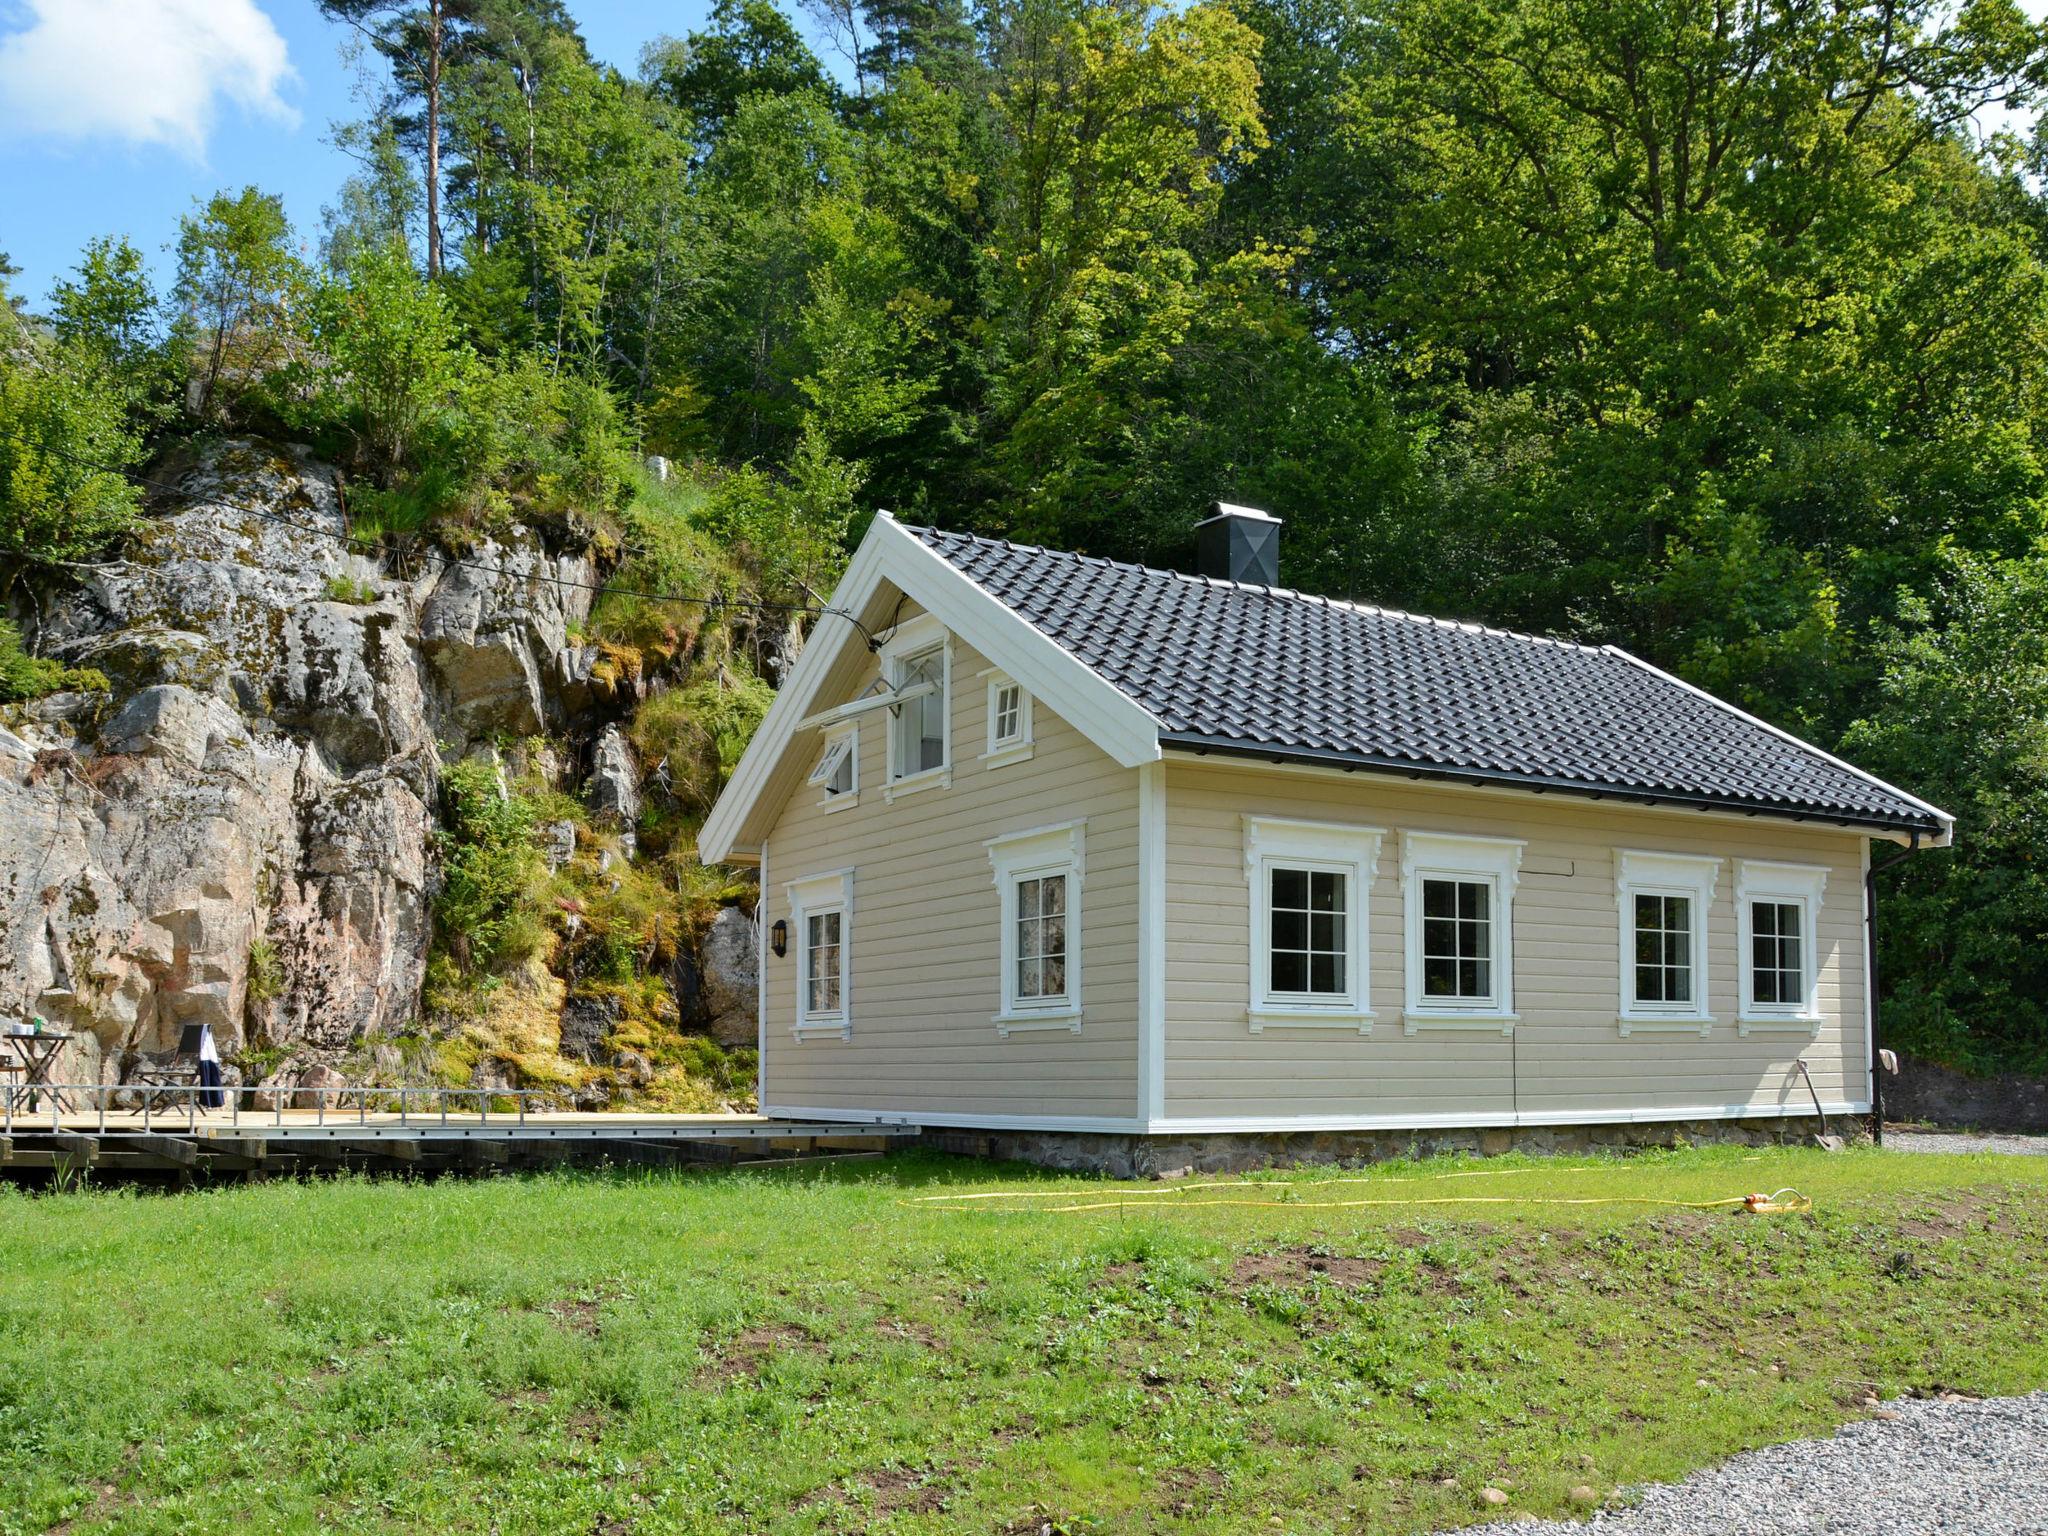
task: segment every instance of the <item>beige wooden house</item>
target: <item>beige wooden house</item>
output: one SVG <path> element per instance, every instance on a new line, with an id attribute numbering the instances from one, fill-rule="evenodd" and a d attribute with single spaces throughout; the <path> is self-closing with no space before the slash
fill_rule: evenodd
<path id="1" fill-rule="evenodd" d="M 758 864 L 762 883 L 761 1105 L 768 1114 L 986 1130 L 1163 1136 L 1697 1122 L 1811 1114 L 1801 1059 L 1828 1114 L 1865 1114 L 1875 1094 L 1866 875 L 1872 842 L 1945 845 L 1953 820 L 1940 810 L 1612 648 L 1590 648 L 1307 596 L 1277 587 L 1277 520 L 1222 506 L 1201 528 L 1202 575 L 1179 575 L 876 520 L 797 665 L 702 832 L 703 856 Z"/>

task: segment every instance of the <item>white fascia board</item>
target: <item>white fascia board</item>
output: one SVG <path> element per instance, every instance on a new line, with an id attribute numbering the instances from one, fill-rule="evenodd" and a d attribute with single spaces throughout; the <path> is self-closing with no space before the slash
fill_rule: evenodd
<path id="1" fill-rule="evenodd" d="M 1936 818 L 1941 830 L 1928 838 L 1924 845 L 1931 848 L 1952 846 L 1955 819 L 1953 815 L 1912 794 L 1801 738 L 1665 671 L 1617 646 L 1607 645 L 1604 650 L 1818 757 L 1887 792 L 1898 796 Z M 1868 834 L 1906 844 L 1909 834 L 1894 832 Z"/>
<path id="2" fill-rule="evenodd" d="M 1291 1116 L 1182 1116 L 1153 1119 L 1146 1127 L 1149 1134 L 1261 1134 L 1357 1131 L 1448 1130 L 1649 1124 L 1682 1121 L 1812 1117 L 1813 1111 L 1810 1098 L 1763 1105 L 1699 1105 L 1665 1108 L 1574 1109 L 1551 1111 L 1482 1111 L 1417 1114 L 1326 1114 Z M 1849 1116 L 1869 1113 L 1868 1101 L 1824 1100 L 1821 1109 L 1830 1116 Z"/>
<path id="3" fill-rule="evenodd" d="M 826 606 L 858 615 L 886 580 L 918 602 L 948 630 L 998 665 L 1118 763 L 1130 768 L 1160 759 L 1159 722 L 1149 712 L 883 513 L 879 512 Z M 860 633 L 840 620 L 841 634 L 815 631 L 699 833 L 699 853 L 706 862 L 723 862 L 733 857 L 742 832 L 799 728 L 815 713 L 818 691 L 847 644 L 861 643 Z"/>

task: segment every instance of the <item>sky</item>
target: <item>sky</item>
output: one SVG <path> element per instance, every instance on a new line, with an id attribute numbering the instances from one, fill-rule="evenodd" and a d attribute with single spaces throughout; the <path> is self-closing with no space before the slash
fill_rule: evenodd
<path id="1" fill-rule="evenodd" d="M 283 197 L 287 213 L 309 250 L 317 244 L 322 206 L 330 203 L 353 164 L 330 144 L 332 124 L 364 116 L 365 102 L 354 95 L 361 72 L 341 62 L 349 31 L 322 19 L 314 0 L 0 0 L 0 247 L 22 271 L 12 289 L 39 306 L 53 281 L 68 274 L 85 242 L 97 235 L 125 235 L 154 262 L 161 281 L 173 269 L 169 251 L 180 217 L 216 190 L 253 184 Z M 632 72 L 645 42 L 664 33 L 682 35 L 703 25 L 711 0 L 571 0 L 571 8 L 595 56 Z"/>

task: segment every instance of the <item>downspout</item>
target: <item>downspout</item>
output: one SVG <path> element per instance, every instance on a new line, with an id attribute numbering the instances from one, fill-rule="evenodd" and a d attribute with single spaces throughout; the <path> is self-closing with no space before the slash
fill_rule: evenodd
<path id="1" fill-rule="evenodd" d="M 1921 833 L 1915 829 L 1907 849 L 1880 864 L 1869 866 L 1864 875 L 1864 913 L 1866 932 L 1866 965 L 1867 1005 L 1870 1023 L 1870 1053 L 1872 1134 L 1874 1145 L 1882 1146 L 1884 1116 L 1882 1051 L 1878 1000 L 1879 972 L 1876 913 L 1876 878 L 1878 874 L 1899 864 L 1918 851 Z"/>

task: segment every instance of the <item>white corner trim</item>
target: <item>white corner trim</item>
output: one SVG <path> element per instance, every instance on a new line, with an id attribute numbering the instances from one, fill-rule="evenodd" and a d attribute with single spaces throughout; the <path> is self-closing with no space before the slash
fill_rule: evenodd
<path id="1" fill-rule="evenodd" d="M 1139 890 L 1138 895 L 1138 1115 L 1147 1122 L 1164 1114 L 1167 919 L 1166 910 L 1168 808 L 1165 762 L 1156 760 L 1138 767 Z"/>
<path id="2" fill-rule="evenodd" d="M 757 1063 L 756 1105 L 766 1102 L 768 1086 L 768 982 L 771 956 L 770 941 L 770 839 L 764 838 L 760 847 L 755 914 L 757 933 Z"/>
<path id="3" fill-rule="evenodd" d="M 1068 1131 L 1121 1134 L 1143 1134 L 1149 1129 L 1146 1122 L 1135 1117 L 1038 1115 L 999 1113 L 978 1114 L 947 1111 L 928 1113 L 913 1109 L 873 1109 L 797 1106 L 775 1104 L 762 1106 L 762 1115 L 781 1119 L 895 1127 L 981 1130 Z"/>
<path id="4" fill-rule="evenodd" d="M 1675 1121 L 1812 1117 L 1812 1103 L 1803 1094 L 1772 1104 L 1696 1105 L 1655 1108 L 1576 1109 L 1533 1111 L 1502 1110 L 1420 1114 L 1317 1114 L 1297 1116 L 1186 1116 L 1153 1119 L 1145 1128 L 1150 1134 L 1269 1133 L 1332 1131 L 1464 1129 L 1660 1123 Z M 1823 1101 L 1822 1108 L 1830 1116 L 1868 1113 L 1869 1101 Z M 804 1111 L 801 1118 L 822 1119 L 829 1115 Z"/>
<path id="5" fill-rule="evenodd" d="M 1505 1038 L 1514 1035 L 1520 1017 L 1512 1013 L 1495 1013 L 1482 1011 L 1459 1013 L 1423 1010 L 1403 1012 L 1404 1035 L 1413 1036 L 1425 1030 L 1485 1033 L 1497 1033 Z"/>
<path id="6" fill-rule="evenodd" d="M 885 585 L 892 586 L 924 606 L 946 629 L 993 662 L 998 662 L 1030 692 L 1120 764 L 1129 768 L 1160 759 L 1159 721 L 1147 710 L 924 544 L 886 512 L 880 512 L 854 554 L 827 607 L 861 616 L 886 600 Z M 738 844 L 773 786 L 798 724 L 815 710 L 821 690 L 848 647 L 865 643 L 861 632 L 841 618 L 821 619 L 699 834 L 699 852 L 707 862 L 723 862 L 742 850 Z"/>
<path id="7" fill-rule="evenodd" d="M 1707 1016 L 1696 1020 L 1688 1018 L 1657 1018 L 1635 1017 L 1623 1015 L 1617 1021 L 1619 1036 L 1626 1038 L 1639 1035 L 1695 1035 L 1700 1038 L 1708 1038 L 1713 1025 L 1718 1021 Z"/>

